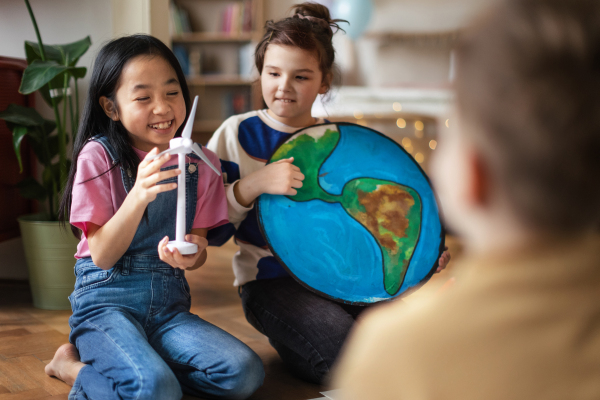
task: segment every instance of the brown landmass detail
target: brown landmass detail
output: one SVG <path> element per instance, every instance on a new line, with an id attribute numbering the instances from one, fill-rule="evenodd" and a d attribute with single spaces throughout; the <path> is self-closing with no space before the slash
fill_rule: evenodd
<path id="1" fill-rule="evenodd" d="M 406 216 L 415 202 L 412 196 L 407 192 L 396 186 L 390 185 L 380 185 L 378 189 L 370 193 L 358 190 L 358 199 L 360 204 L 365 208 L 366 212 L 358 215 L 359 221 L 368 228 L 383 246 L 390 250 L 391 254 L 396 254 L 398 250 L 398 245 L 394 239 L 394 235 L 398 238 L 406 237 L 406 231 L 410 222 Z M 380 233 L 379 229 L 380 226 L 392 233 Z"/>

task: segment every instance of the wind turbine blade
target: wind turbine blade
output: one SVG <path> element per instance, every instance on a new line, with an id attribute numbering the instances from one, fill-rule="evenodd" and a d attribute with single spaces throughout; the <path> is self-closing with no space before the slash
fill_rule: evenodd
<path id="1" fill-rule="evenodd" d="M 211 162 L 210 162 L 208 158 L 203 152 L 200 147 L 196 142 L 192 146 L 192 151 L 202 159 L 208 166 L 212 168 L 214 172 L 218 174 L 220 177 L 221 173 Z"/>
<path id="2" fill-rule="evenodd" d="M 191 110 L 186 124 L 182 132 L 182 137 L 185 138 L 191 138 L 195 116 L 199 96 L 196 96 L 194 100 L 193 105 Z"/>
<path id="3" fill-rule="evenodd" d="M 154 156 L 149 159 L 150 161 L 160 157 L 164 155 L 165 154 L 170 154 L 172 155 L 182 153 L 186 153 L 186 149 L 187 150 L 185 146 L 179 146 L 177 147 L 172 149 L 168 149 Z"/>

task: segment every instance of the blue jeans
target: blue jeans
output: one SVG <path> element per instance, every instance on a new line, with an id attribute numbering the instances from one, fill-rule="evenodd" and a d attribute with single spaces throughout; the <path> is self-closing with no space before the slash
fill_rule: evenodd
<path id="1" fill-rule="evenodd" d="M 123 256 L 114 268 L 107 271 L 97 268 L 89 258 L 77 260 L 75 268 L 77 278 L 75 290 L 70 297 L 73 313 L 69 321 L 71 326 L 70 341 L 78 348 L 82 362 L 87 365 L 81 369 L 68 399 L 156 399 L 165 400 L 182 398 L 182 392 L 206 398 L 223 398 L 242 399 L 251 395 L 263 382 L 264 372 L 261 360 L 252 350 L 233 336 L 190 313 L 190 292 L 183 271 L 173 268 L 151 255 Z"/>
<path id="2" fill-rule="evenodd" d="M 269 342 L 276 350 L 291 373 L 304 380 L 315 383 L 322 384 L 336 360 L 349 332 L 353 326 L 356 318 L 367 307 L 342 304 L 322 297 L 303 287 L 291 277 L 250 281 L 242 286 L 241 293 L 242 304 L 248 322 L 269 338 Z"/>

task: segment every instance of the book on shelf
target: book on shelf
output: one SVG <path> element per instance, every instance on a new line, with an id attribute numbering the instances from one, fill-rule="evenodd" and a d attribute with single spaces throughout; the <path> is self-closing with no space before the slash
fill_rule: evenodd
<path id="1" fill-rule="evenodd" d="M 189 54 L 190 66 L 188 75 L 186 76 L 193 77 L 197 77 L 202 75 L 202 55 L 201 51 L 199 47 L 194 46 L 190 48 Z"/>
<path id="2" fill-rule="evenodd" d="M 169 17 L 169 26 L 170 32 L 172 36 L 192 32 L 189 14 L 186 10 L 178 6 L 173 2 L 171 1 L 169 5 L 170 14 Z"/>
<path id="3" fill-rule="evenodd" d="M 248 80 L 255 78 L 254 69 L 254 61 L 255 43 L 247 43 L 247 44 L 240 46 L 238 51 L 239 73 L 241 79 Z"/>
<path id="4" fill-rule="evenodd" d="M 252 32 L 254 28 L 253 23 L 253 5 L 251 0 L 247 0 L 243 2 L 244 11 L 243 9 L 242 24 L 242 31 L 245 32 Z"/>
<path id="5" fill-rule="evenodd" d="M 188 53 L 185 47 L 180 45 L 174 45 L 172 50 L 178 61 L 180 65 L 185 76 L 189 76 L 190 69 Z"/>
<path id="6" fill-rule="evenodd" d="M 236 74 L 225 74 L 217 70 L 206 70 L 203 66 L 203 57 L 200 45 L 190 45 L 174 44 L 172 48 L 173 52 L 178 60 L 186 77 L 190 78 L 203 77 L 210 78 L 206 81 L 216 81 L 220 80 L 241 81 L 252 81 L 258 77 L 254 64 L 254 59 L 255 43 L 248 43 L 238 47 L 238 70 Z"/>
<path id="7" fill-rule="evenodd" d="M 184 46 L 180 45 L 173 45 L 173 52 L 178 60 L 185 76 L 189 78 L 197 77 L 202 74 L 202 54 L 200 48 L 196 46 L 193 46 L 189 49 Z"/>
<path id="8" fill-rule="evenodd" d="M 250 111 L 250 95 L 249 91 L 229 91 L 224 94 L 222 99 L 223 103 L 222 112 L 223 110 L 222 118 L 223 120 L 233 115 L 241 114 Z"/>
<path id="9" fill-rule="evenodd" d="M 241 2 L 238 2 L 227 5 L 222 14 L 221 32 L 229 34 L 236 34 L 252 32 L 253 26 L 252 21 L 253 17 L 252 6 L 252 0 L 245 0 Z"/>

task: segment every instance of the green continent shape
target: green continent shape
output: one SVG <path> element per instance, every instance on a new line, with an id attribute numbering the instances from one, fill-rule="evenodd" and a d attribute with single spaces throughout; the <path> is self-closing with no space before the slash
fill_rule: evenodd
<path id="1" fill-rule="evenodd" d="M 293 164 L 299 167 L 301 171 L 305 176 L 302 187 L 297 190 L 297 194 L 293 196 L 288 196 L 291 200 L 300 202 L 318 199 L 328 202 L 339 202 L 339 198 L 324 191 L 319 184 L 319 170 L 321 166 L 336 147 L 340 137 L 340 132 L 327 129 L 323 135 L 316 138 L 308 134 L 303 134 L 292 140 L 281 145 L 272 157 L 272 162 L 291 157 L 295 157 Z"/>
<path id="2" fill-rule="evenodd" d="M 420 234 L 422 206 L 419 194 L 411 188 L 389 181 L 370 178 L 359 178 L 350 181 L 344 186 L 341 202 L 346 211 L 372 234 L 381 248 L 383 257 L 384 286 L 387 293 L 393 296 L 398 292 L 404 280 L 406 273 Z"/>
<path id="3" fill-rule="evenodd" d="M 302 188 L 298 188 L 296 196 L 286 196 L 291 200 L 300 202 L 318 199 L 330 203 L 340 203 L 347 212 L 373 235 L 382 251 L 384 279 L 384 286 L 387 293 L 393 296 L 398 292 L 402 284 L 420 234 L 422 207 L 420 197 L 412 188 L 388 181 L 371 178 L 359 178 L 349 181 L 344 187 L 340 196 L 327 193 L 319 184 L 319 169 L 338 144 L 340 137 L 340 132 L 327 129 L 322 136 L 314 137 L 308 134 L 303 134 L 280 146 L 273 156 L 271 163 L 294 156 L 294 165 L 298 166 L 305 177 Z"/>

